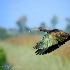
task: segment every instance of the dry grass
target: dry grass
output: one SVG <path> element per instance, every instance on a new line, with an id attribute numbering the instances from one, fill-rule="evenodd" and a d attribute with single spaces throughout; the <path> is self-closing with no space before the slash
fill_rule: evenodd
<path id="1" fill-rule="evenodd" d="M 31 47 L 31 48 L 36 45 L 36 44 L 42 37 L 43 36 L 33 35 L 35 36 L 31 35 L 23 35 L 25 36 L 20 36 L 7 39 L 5 41 L 14 45 L 24 46 L 23 47 L 25 46 L 30 47 Z M 54 54 L 59 55 L 64 58 L 70 58 L 70 41 L 67 42 L 63 45 L 61 45 L 63 46 L 54 51 Z"/>
<path id="2" fill-rule="evenodd" d="M 67 41 L 67 42 L 55 51 L 56 56 L 57 55 L 60 55 L 61 57 L 66 59 L 66 58 L 70 59 L 70 41 Z"/>
<path id="3" fill-rule="evenodd" d="M 31 35 L 26 35 L 22 36 L 19 36 L 11 38 L 6 39 L 5 41 L 14 45 L 17 45 L 22 46 L 20 45 L 27 46 L 31 46 L 35 44 L 37 42 L 42 38 L 42 36 L 34 35 L 35 36 Z"/>
<path id="4" fill-rule="evenodd" d="M 15 47 L 14 45 L 9 44 L 5 42 L 0 42 L 0 47 L 4 49 L 6 53 L 7 59 L 8 62 L 13 65 L 12 69 L 15 70 L 70 70 L 70 60 L 66 59 L 64 61 L 61 57 L 53 55 L 52 53 L 45 55 L 41 56 L 37 55 L 35 55 L 34 50 L 33 50 L 29 47 L 25 46 L 27 47 L 21 47 L 23 46 L 19 47 Z"/>
<path id="5" fill-rule="evenodd" d="M 11 64 L 13 65 L 13 70 L 70 70 L 70 58 L 69 60 L 70 56 L 70 48 L 69 50 L 70 46 L 70 41 L 66 42 L 67 43 L 53 52 L 49 54 L 45 55 L 40 55 L 42 56 L 38 55 L 35 55 L 35 50 L 31 48 L 35 45 L 36 41 L 37 42 L 43 37 L 41 36 L 36 36 L 38 35 L 32 36 L 25 35 L 27 36 L 22 36 L 14 38 L 7 39 L 3 42 L 0 42 L 0 47 L 1 47 L 5 50 L 7 57 L 7 61 Z"/>

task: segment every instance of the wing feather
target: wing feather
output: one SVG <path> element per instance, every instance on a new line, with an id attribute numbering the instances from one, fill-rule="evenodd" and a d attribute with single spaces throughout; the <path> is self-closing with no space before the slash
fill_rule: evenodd
<path id="1" fill-rule="evenodd" d="M 34 48 L 38 50 L 35 52 L 38 56 L 38 54 L 40 55 L 43 54 L 41 55 L 49 53 L 60 47 L 62 45 L 66 43 L 64 42 L 68 42 L 66 41 L 70 40 L 70 35 L 69 34 L 64 32 L 61 30 L 60 31 L 54 32 L 53 32 L 49 34 L 44 35 L 44 37 L 38 42 Z"/>
<path id="2" fill-rule="evenodd" d="M 58 43 L 51 46 L 47 48 L 43 49 L 39 49 L 35 52 L 38 56 L 38 54 L 41 55 L 42 54 L 43 55 L 51 52 L 55 50 L 61 46 L 61 45 L 66 44 L 64 43 L 70 40 L 70 35 L 68 38 L 61 42 L 59 40 Z"/>

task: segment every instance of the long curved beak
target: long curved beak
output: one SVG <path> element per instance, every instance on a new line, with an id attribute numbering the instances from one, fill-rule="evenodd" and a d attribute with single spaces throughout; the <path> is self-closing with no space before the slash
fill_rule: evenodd
<path id="1" fill-rule="evenodd" d="M 48 30 L 41 27 L 39 27 L 38 30 L 49 33 L 51 30 Z"/>

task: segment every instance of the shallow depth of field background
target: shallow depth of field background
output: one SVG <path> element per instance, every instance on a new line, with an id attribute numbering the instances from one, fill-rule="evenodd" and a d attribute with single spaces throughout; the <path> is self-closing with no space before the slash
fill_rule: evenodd
<path id="1" fill-rule="evenodd" d="M 35 28 L 42 27 L 48 29 L 54 29 L 56 28 L 64 31 L 70 34 L 70 2 L 69 0 L 64 1 L 64 0 L 46 0 L 25 0 L 27 1 L 21 0 L 1 0 L 0 3 L 0 70 L 70 70 L 70 41 L 68 41 L 63 45 L 59 48 L 51 53 L 44 55 L 36 55 L 35 52 L 37 50 L 33 49 L 33 48 L 40 39 L 41 41 L 41 39 L 45 33 L 44 32 L 36 31 L 36 30 L 29 33 L 27 32 Z"/>

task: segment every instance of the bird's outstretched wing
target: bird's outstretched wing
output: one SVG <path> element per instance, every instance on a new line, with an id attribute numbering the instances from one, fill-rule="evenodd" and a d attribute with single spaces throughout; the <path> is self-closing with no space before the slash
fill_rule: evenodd
<path id="1" fill-rule="evenodd" d="M 47 35 L 43 35 L 45 36 L 38 42 L 34 48 L 35 49 L 39 49 L 34 53 L 41 55 L 41 54 L 45 54 L 45 51 L 50 47 L 53 45 L 58 44 L 58 41 L 57 40 L 52 38 L 53 37 L 49 38 L 49 34 L 45 34 Z M 53 48 L 52 47 L 52 49 L 53 49 Z"/>
<path id="2" fill-rule="evenodd" d="M 57 40 L 53 38 L 49 38 L 49 35 L 47 33 L 42 39 L 42 40 L 38 42 L 36 46 L 34 48 L 38 49 L 37 50 L 35 53 L 38 55 L 38 54 L 41 55 L 42 54 L 43 55 L 51 52 L 58 48 L 62 45 L 66 43 L 64 42 L 67 42 L 69 39 L 70 41 L 70 35 L 66 35 L 68 36 L 63 40 L 61 42 L 59 38 L 59 40 Z"/>

